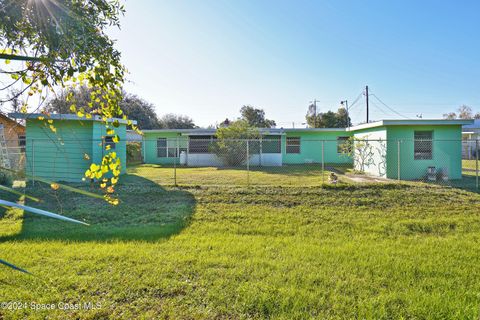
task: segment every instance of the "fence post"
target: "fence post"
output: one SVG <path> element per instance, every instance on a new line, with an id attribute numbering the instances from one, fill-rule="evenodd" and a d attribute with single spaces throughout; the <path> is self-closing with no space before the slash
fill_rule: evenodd
<path id="1" fill-rule="evenodd" d="M 32 186 L 36 185 L 35 184 L 35 150 L 34 139 L 31 140 L 32 146 L 32 165 L 31 163 L 32 169 Z"/>
<path id="2" fill-rule="evenodd" d="M 247 186 L 251 185 L 250 184 L 249 172 L 250 164 L 250 158 L 249 145 L 249 141 L 247 138 L 246 144 L 247 142 L 246 148 L 246 152 L 247 156 L 246 160 L 247 172 Z"/>
<path id="3" fill-rule="evenodd" d="M 475 151 L 476 157 L 476 187 L 478 190 L 479 186 L 479 151 L 480 153 L 479 146 L 479 141 L 477 137 L 476 142 L 476 153 Z"/>
<path id="4" fill-rule="evenodd" d="M 178 135 L 176 138 L 176 145 L 174 157 L 174 186 L 177 187 L 177 176 L 176 167 L 177 167 L 176 163 L 177 161 L 177 157 L 179 157 L 179 148 Z M 167 149 L 167 154 L 168 152 L 168 147 Z"/>
<path id="5" fill-rule="evenodd" d="M 397 180 L 400 181 L 401 167 L 400 161 L 401 157 L 400 158 L 401 151 L 400 153 L 401 142 L 398 138 L 397 141 Z"/>
<path id="6" fill-rule="evenodd" d="M 322 149 L 321 147 L 322 155 L 322 164 L 321 162 L 322 168 L 321 172 L 322 174 L 322 187 L 324 184 L 324 178 L 325 180 L 324 173 L 325 168 L 324 153 L 324 146 L 325 140 L 322 140 Z"/>

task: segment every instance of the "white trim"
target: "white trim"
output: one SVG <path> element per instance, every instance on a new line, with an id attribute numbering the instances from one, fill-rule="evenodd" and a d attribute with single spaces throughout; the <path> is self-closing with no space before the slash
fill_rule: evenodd
<path id="1" fill-rule="evenodd" d="M 40 116 L 46 119 L 59 120 L 71 120 L 92 121 L 96 121 L 103 122 L 102 117 L 98 115 L 94 115 L 90 118 L 80 117 L 75 114 L 56 114 L 54 113 L 47 115 L 40 113 L 8 113 L 9 117 L 21 119 L 38 119 Z M 117 118 L 108 118 L 106 122 L 112 122 L 117 121 L 122 124 L 126 124 L 129 122 L 123 119 Z M 136 125 L 138 121 L 134 120 L 130 120 L 132 124 Z"/>

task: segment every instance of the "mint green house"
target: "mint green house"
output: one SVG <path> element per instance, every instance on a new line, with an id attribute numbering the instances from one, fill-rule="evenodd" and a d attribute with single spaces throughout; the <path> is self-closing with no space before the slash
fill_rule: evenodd
<path id="1" fill-rule="evenodd" d="M 106 134 L 106 127 L 99 116 L 93 116 L 89 119 L 81 118 L 72 114 L 52 114 L 47 118 L 53 120 L 56 133 L 50 129 L 47 120 L 39 120 L 38 117 L 46 117 L 42 114 L 28 114 L 16 113 L 9 116 L 19 119 L 26 119 L 26 144 L 25 148 L 26 156 L 26 174 L 32 177 L 44 178 L 53 181 L 82 182 L 86 170 L 90 167 L 91 163 L 100 163 L 103 156 L 106 152 L 106 146 L 110 146 L 110 150 L 115 151 L 121 162 L 121 173 L 126 173 L 126 121 L 119 119 L 109 119 L 110 122 L 118 121 L 118 125 L 115 129 L 115 133 L 119 136 L 119 143 L 113 143 L 113 137 Z"/>
<path id="2" fill-rule="evenodd" d="M 462 125 L 471 124 L 472 120 L 418 120 L 386 120 L 345 128 L 283 128 L 259 129 L 261 137 L 258 141 L 249 141 L 249 165 L 254 166 L 277 166 L 297 164 L 323 163 L 327 165 L 350 165 L 355 169 L 377 177 L 408 180 L 423 179 L 432 167 L 449 179 L 461 179 L 462 141 Z M 220 158 L 211 152 L 211 144 L 215 142 L 215 129 L 163 129 L 159 130 L 144 130 L 143 145 L 142 151 L 144 163 L 169 165 L 200 166 L 221 166 L 225 165 Z M 352 151 L 346 155 L 344 144 L 348 141 L 353 141 Z"/>

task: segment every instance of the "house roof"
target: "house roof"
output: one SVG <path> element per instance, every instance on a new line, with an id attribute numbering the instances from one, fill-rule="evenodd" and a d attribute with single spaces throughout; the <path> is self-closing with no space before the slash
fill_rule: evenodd
<path id="1" fill-rule="evenodd" d="M 99 121 L 99 122 L 103 121 L 101 116 L 97 115 L 93 115 L 90 119 L 84 117 L 80 117 L 75 114 L 57 114 L 53 113 L 48 116 L 44 114 L 40 113 L 9 113 L 9 116 L 13 118 L 24 119 L 38 119 L 39 117 L 43 117 L 54 120 L 70 120 L 93 121 Z M 109 118 L 106 122 L 112 122 L 117 121 L 123 124 L 127 124 L 126 120 L 118 118 Z M 131 120 L 134 125 L 138 123 L 134 120 Z"/>
<path id="2" fill-rule="evenodd" d="M 404 126 L 427 125 L 465 125 L 472 124 L 474 120 L 469 120 L 457 119 L 453 120 L 439 119 L 414 119 L 410 120 L 383 120 L 357 125 L 349 128 L 348 131 L 353 131 L 372 128 L 378 127 L 389 126 Z"/>
<path id="3" fill-rule="evenodd" d="M 393 126 L 406 125 L 410 126 L 415 125 L 468 125 L 473 123 L 473 120 L 456 120 L 434 119 L 415 119 L 411 120 L 384 120 L 353 126 L 349 128 L 259 128 L 260 133 L 265 134 L 283 134 L 287 132 L 337 132 L 354 131 L 371 128 L 386 126 Z M 178 133 L 184 135 L 211 135 L 215 134 L 217 129 L 205 129 L 200 128 L 196 129 L 164 129 L 142 130 L 145 133 Z"/>
<path id="4" fill-rule="evenodd" d="M 476 119 L 472 121 L 474 122 L 473 123 L 465 125 L 463 127 L 464 131 L 466 128 L 467 130 L 474 129 L 480 129 L 480 119 Z"/>
<path id="5" fill-rule="evenodd" d="M 11 118 L 4 114 L 0 113 L 0 118 L 6 120 L 6 121 L 14 123 L 16 125 L 21 128 L 25 128 L 23 127 L 25 126 Z"/>

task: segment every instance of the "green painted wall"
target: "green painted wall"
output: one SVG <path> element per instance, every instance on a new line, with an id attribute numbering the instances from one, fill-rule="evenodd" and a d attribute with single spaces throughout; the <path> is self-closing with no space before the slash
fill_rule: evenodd
<path id="1" fill-rule="evenodd" d="M 188 137 L 182 136 L 178 133 L 174 132 L 164 132 L 160 133 L 150 132 L 144 132 L 144 140 L 142 146 L 142 152 L 144 160 L 144 163 L 155 164 L 173 164 L 174 162 L 179 163 L 179 158 L 169 157 L 157 157 L 157 138 L 167 138 L 167 143 L 175 147 L 178 139 L 179 147 L 186 147 L 188 144 Z"/>
<path id="2" fill-rule="evenodd" d="M 311 162 L 316 163 L 321 163 L 322 159 L 322 142 L 324 145 L 324 155 L 326 163 L 347 164 L 352 162 L 351 158 L 347 157 L 344 155 L 337 153 L 337 144 L 338 146 L 337 138 L 341 136 L 352 136 L 351 132 L 334 131 L 328 132 L 316 132 L 300 131 L 288 132 L 286 134 L 282 139 L 282 149 L 283 163 L 288 164 L 302 164 Z M 300 153 L 298 154 L 286 153 L 286 137 L 300 137 Z"/>
<path id="3" fill-rule="evenodd" d="M 400 179 L 407 180 L 421 179 L 426 173 L 428 166 L 434 166 L 437 168 L 447 168 L 449 179 L 460 179 L 462 175 L 461 149 L 462 145 L 461 140 L 461 125 L 445 125 L 441 126 L 391 126 L 387 127 L 387 137 L 388 141 L 387 148 L 387 178 L 398 179 L 397 169 L 398 171 L 398 140 L 400 140 Z M 414 160 L 414 131 L 433 131 L 433 151 L 431 160 Z"/>
<path id="4" fill-rule="evenodd" d="M 102 136 L 105 135 L 105 129 L 101 122 L 85 120 L 54 120 L 54 125 L 58 131 L 55 134 L 46 126 L 44 121 L 33 119 L 27 119 L 26 132 L 26 170 L 27 174 L 45 178 L 54 181 L 81 182 L 85 172 L 93 161 L 97 163 L 101 161 L 102 153 Z M 116 147 L 116 151 L 122 162 L 122 173 L 126 172 L 126 126 L 122 124 L 115 130 L 120 138 L 120 142 Z M 86 153 L 91 159 L 84 158 Z"/>

